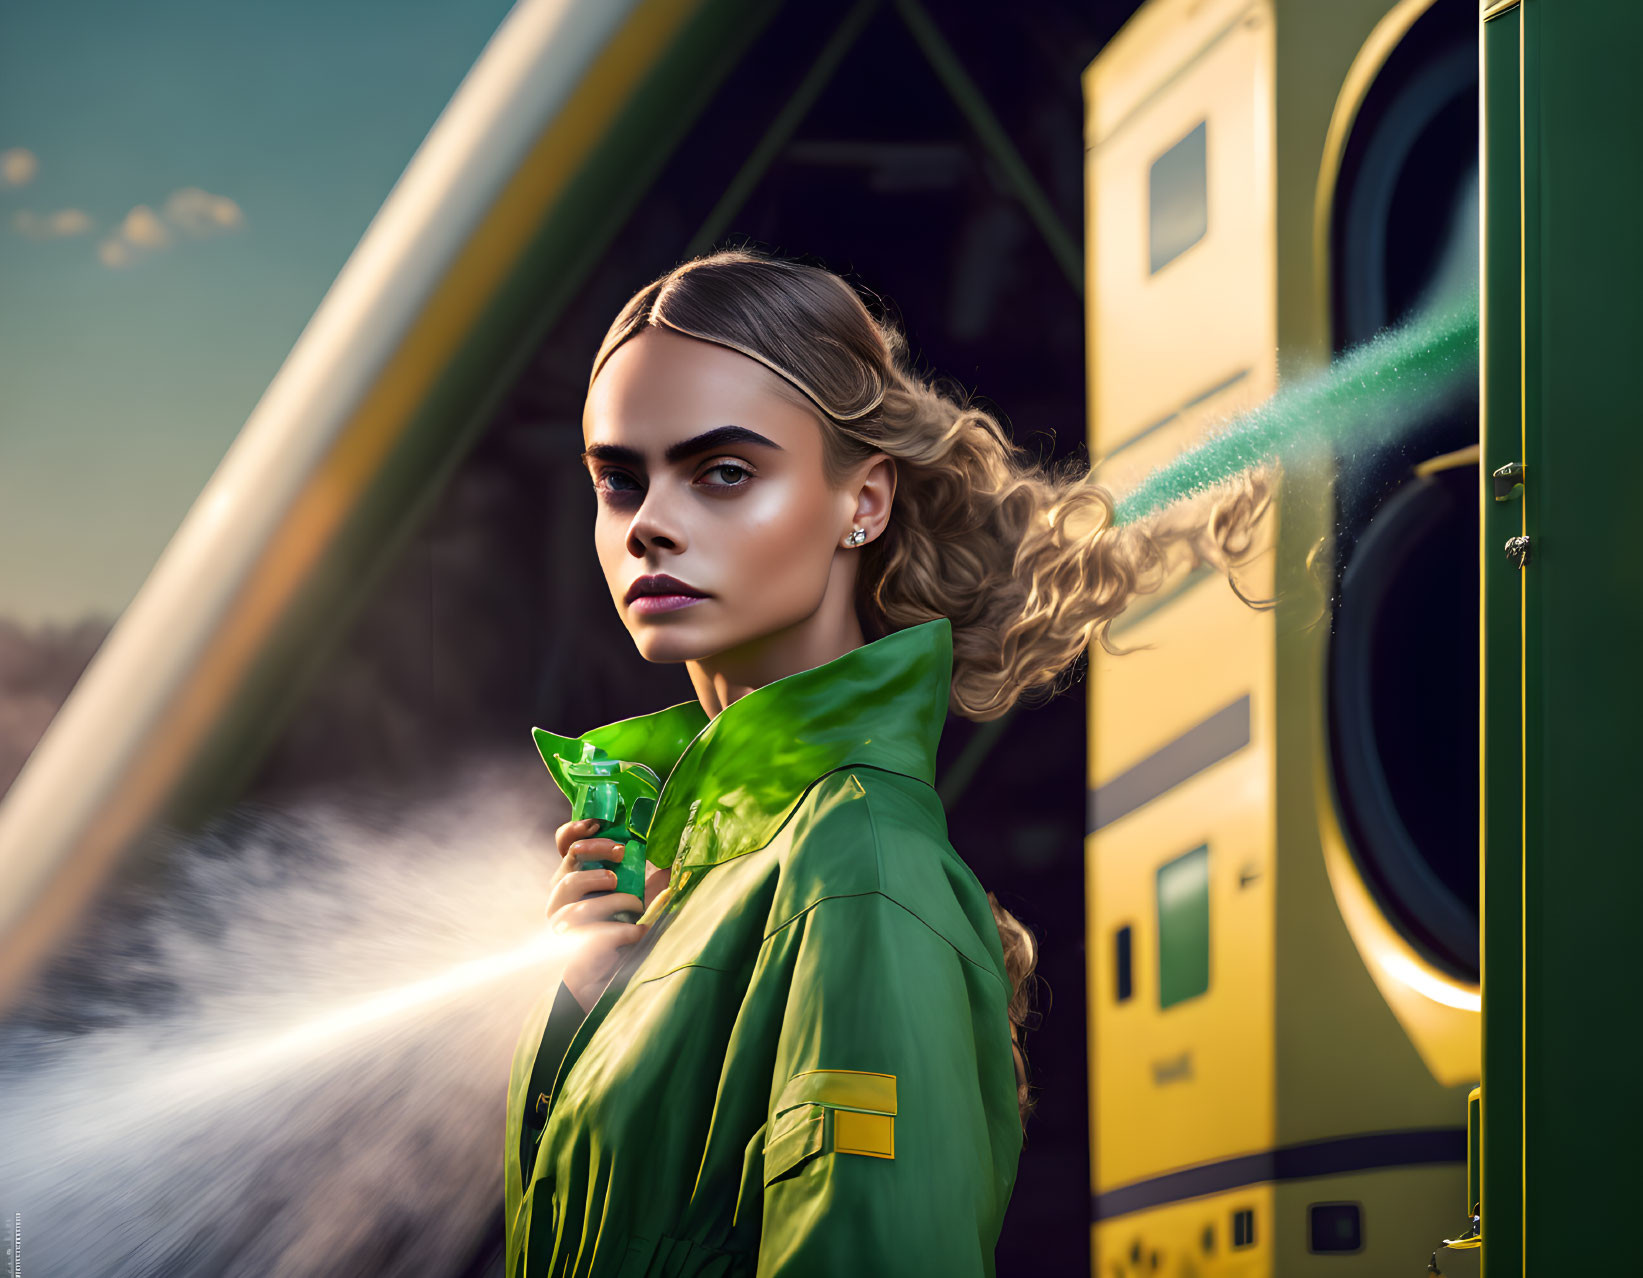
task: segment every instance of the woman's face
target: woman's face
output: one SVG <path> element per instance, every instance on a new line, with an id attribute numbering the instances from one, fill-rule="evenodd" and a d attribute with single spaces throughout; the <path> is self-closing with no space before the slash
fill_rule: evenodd
<path id="1" fill-rule="evenodd" d="M 841 548 L 858 514 L 858 494 L 830 487 L 824 475 L 820 419 L 777 389 L 787 385 L 762 365 L 738 351 L 651 326 L 612 351 L 590 388 L 584 411 L 584 455 L 597 495 L 595 543 L 614 603 L 643 658 L 657 663 L 707 659 L 799 624 L 816 614 L 829 590 L 853 592 L 853 573 L 835 562 L 855 553 Z M 646 578 L 663 573 L 694 593 L 638 594 Z"/>

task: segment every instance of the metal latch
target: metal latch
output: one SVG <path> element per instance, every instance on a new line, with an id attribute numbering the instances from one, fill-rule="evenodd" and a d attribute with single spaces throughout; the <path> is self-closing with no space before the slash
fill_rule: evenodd
<path id="1" fill-rule="evenodd" d="M 1531 539 L 1527 536 L 1516 536 L 1506 542 L 1504 548 L 1508 557 L 1516 568 L 1522 569 L 1530 563 Z"/>
<path id="2" fill-rule="evenodd" d="M 1494 501 L 1501 502 L 1511 500 L 1523 488 L 1525 468 L 1522 463 L 1516 461 L 1504 465 L 1492 472 Z"/>

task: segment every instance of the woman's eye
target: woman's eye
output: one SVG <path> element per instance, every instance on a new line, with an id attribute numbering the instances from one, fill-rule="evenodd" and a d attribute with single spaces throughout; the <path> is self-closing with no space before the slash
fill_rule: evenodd
<path id="1" fill-rule="evenodd" d="M 733 463 L 718 463 L 704 472 L 704 478 L 708 476 L 719 476 L 717 481 L 709 483 L 709 487 L 734 487 L 743 486 L 752 472 L 746 467 Z"/>
<path id="2" fill-rule="evenodd" d="M 621 471 L 607 470 L 593 475 L 593 486 L 598 497 L 611 502 L 627 501 L 644 493 L 644 485 L 631 475 Z M 696 482 L 701 486 L 722 491 L 746 486 L 754 473 L 742 464 L 726 462 L 716 464 L 703 471 Z"/>
<path id="3" fill-rule="evenodd" d="M 629 476 L 620 472 L 605 471 L 594 477 L 594 487 L 597 494 L 609 496 L 625 495 L 640 491 L 640 486 Z"/>

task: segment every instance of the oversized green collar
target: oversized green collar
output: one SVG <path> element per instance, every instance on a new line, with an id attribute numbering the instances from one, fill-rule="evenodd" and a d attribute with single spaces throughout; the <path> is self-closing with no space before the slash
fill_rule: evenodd
<path id="1" fill-rule="evenodd" d="M 615 758 L 644 764 L 665 780 L 647 840 L 650 858 L 680 865 L 712 865 L 767 845 L 815 778 L 849 765 L 871 766 L 934 783 L 936 751 L 947 712 L 952 666 L 951 623 L 943 617 L 889 634 L 814 668 L 792 674 L 743 695 L 711 719 L 696 700 L 602 726 L 572 738 L 533 728 L 533 738 L 555 782 L 569 799 L 575 795 L 563 768 L 580 757 L 582 742 L 592 742 Z"/>

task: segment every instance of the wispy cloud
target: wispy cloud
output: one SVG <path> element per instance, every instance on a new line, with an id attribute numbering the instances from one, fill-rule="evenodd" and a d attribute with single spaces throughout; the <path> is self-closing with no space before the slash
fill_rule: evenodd
<path id="1" fill-rule="evenodd" d="M 130 265 L 146 252 L 164 247 L 170 240 L 170 234 L 160 217 L 147 204 L 139 204 L 129 211 L 117 229 L 99 245 L 99 256 L 105 265 L 116 268 Z"/>
<path id="2" fill-rule="evenodd" d="M 186 233 L 198 237 L 239 229 L 243 225 L 244 217 L 240 207 L 231 199 L 209 193 L 198 187 L 188 187 L 177 190 L 167 199 L 164 209 L 165 218 Z"/>
<path id="3" fill-rule="evenodd" d="M 246 219 L 240 206 L 233 199 L 193 185 L 173 190 L 157 209 L 145 202 L 133 206 L 97 245 L 98 260 L 111 269 L 127 268 L 180 239 L 200 239 L 243 229 Z M 47 240 L 91 233 L 96 224 L 91 215 L 79 208 L 64 208 L 46 214 L 23 208 L 11 214 L 12 228 L 31 240 Z M 0 187 L 15 188 L 29 184 L 39 172 L 39 158 L 28 148 L 14 147 L 0 152 Z"/>
<path id="4" fill-rule="evenodd" d="M 20 187 L 28 184 L 35 176 L 38 170 L 38 160 L 32 151 L 20 147 L 0 151 L 0 185 L 11 187 Z"/>
<path id="5" fill-rule="evenodd" d="M 74 208 L 65 208 L 43 216 L 30 210 L 19 210 L 12 215 L 12 226 L 29 239 L 41 240 L 73 236 L 87 233 L 93 229 L 94 222 L 85 211 Z"/>
<path id="6" fill-rule="evenodd" d="M 197 187 L 186 187 L 173 192 L 165 201 L 159 214 L 147 204 L 134 205 L 117 228 L 98 245 L 98 257 L 108 268 L 119 269 L 128 267 L 153 252 L 171 245 L 178 232 L 188 238 L 200 238 L 241 229 L 245 222 L 244 214 L 236 202 L 226 196 L 216 195 Z"/>

